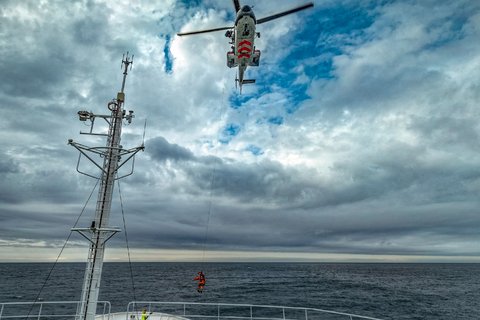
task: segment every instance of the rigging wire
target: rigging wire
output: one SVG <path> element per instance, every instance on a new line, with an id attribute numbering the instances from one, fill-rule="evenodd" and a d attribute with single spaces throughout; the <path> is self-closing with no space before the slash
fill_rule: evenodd
<path id="1" fill-rule="evenodd" d="M 121 192 L 120 180 L 117 180 L 118 190 L 120 201 L 121 210 L 124 230 L 126 244 L 128 260 L 130 275 L 132 287 L 134 301 L 136 302 L 137 301 L 136 296 L 136 291 L 133 273 L 133 269 L 132 267 L 130 250 L 128 238 L 128 234 L 127 230 L 124 210 L 122 193 Z M 145 140 L 145 136 L 147 123 L 147 119 L 145 119 L 143 131 L 142 142 L 142 146 L 144 146 Z M 135 302 L 133 306 L 133 311 L 136 312 L 135 310 L 136 306 Z M 137 319 L 139 316 L 137 311 L 137 313 Z"/>
<path id="2" fill-rule="evenodd" d="M 136 296 L 136 290 L 134 281 L 133 270 L 131 260 L 130 250 L 129 245 L 128 236 L 125 217 L 124 210 L 123 201 L 120 184 L 120 180 L 117 180 L 118 190 L 120 201 L 121 210 L 123 222 L 124 231 L 126 244 L 128 259 L 130 274 L 131 282 L 132 286 L 133 296 L 135 302 L 137 301 Z M 134 303 L 134 313 L 135 311 L 136 303 L 135 305 Z"/>
<path id="3" fill-rule="evenodd" d="M 73 233 L 73 231 L 71 230 L 60 251 L 55 261 L 46 278 L 35 299 L 25 319 L 29 319 L 29 317 L 43 290 L 47 283 L 50 278 L 53 271 L 58 262 L 58 261 L 64 250 L 70 238 Z M 81 211 L 74 224 L 72 228 L 76 227 L 88 204 L 100 180 L 101 179 L 97 179 L 97 181 L 92 190 Z"/>

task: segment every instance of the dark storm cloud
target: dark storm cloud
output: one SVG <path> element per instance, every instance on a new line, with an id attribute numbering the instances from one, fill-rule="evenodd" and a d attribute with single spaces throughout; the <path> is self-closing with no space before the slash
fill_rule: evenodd
<path id="1" fill-rule="evenodd" d="M 276 162 L 266 161 L 248 164 L 229 159 L 197 157 L 188 149 L 168 142 L 162 137 L 150 142 L 152 158 L 158 161 L 172 160 L 177 162 L 176 169 L 183 171 L 199 192 L 209 190 L 218 195 L 224 195 L 240 201 L 252 201 L 261 203 L 266 206 L 298 207 L 309 209 L 352 204 L 371 199 L 380 199 L 391 194 L 406 194 L 409 201 L 434 203 L 445 201 L 457 201 L 471 197 L 474 193 L 474 185 L 480 177 L 480 170 L 473 164 L 428 163 L 423 160 L 429 150 L 424 148 L 412 147 L 399 143 L 394 143 L 382 150 L 376 155 L 358 155 L 359 158 L 337 162 L 330 168 L 339 180 L 330 181 L 323 179 L 318 171 L 301 172 L 291 168 L 287 168 Z M 462 165 L 460 171 L 458 165 Z"/>
<path id="2" fill-rule="evenodd" d="M 209 248 L 217 249 L 295 250 L 299 248 L 308 252 L 319 250 L 323 252 L 356 254 L 374 251 L 379 254 L 443 255 L 446 241 L 468 242 L 480 222 L 475 212 L 476 204 L 467 202 L 475 193 L 479 172 L 475 165 L 460 164 L 432 163 L 424 160 L 429 152 L 428 148 L 416 148 L 396 142 L 384 149 L 378 151 L 378 155 L 360 154 L 359 158 L 336 163 L 331 169 L 339 179 L 329 182 L 321 178 L 318 172 L 302 173 L 268 161 L 250 164 L 240 163 L 232 159 L 218 159 L 209 166 L 199 157 L 194 156 L 178 145 L 174 147 L 189 155 L 187 162 L 177 162 L 176 169 L 184 172 L 190 181 L 206 193 L 210 190 L 213 194 L 213 211 L 209 227 Z M 181 242 L 183 248 L 195 248 L 201 245 L 203 228 L 206 224 L 207 204 L 203 203 L 195 211 L 168 209 L 177 212 L 169 218 L 178 222 L 173 228 L 167 221 L 168 229 L 163 235 L 152 229 L 155 239 L 171 248 Z M 237 208 L 216 203 L 216 198 L 226 196 L 235 201 Z M 471 247 L 466 247 L 455 254 L 470 255 L 476 251 Z M 171 160 L 181 158 L 176 156 L 170 156 Z M 465 230 L 460 236 L 457 230 Z M 173 237 L 179 242 L 170 242 Z M 143 236 L 148 238 L 149 230 Z M 174 234 L 183 233 L 180 238 Z"/>
<path id="3" fill-rule="evenodd" d="M 0 232 L 3 241 L 10 242 L 9 246 L 17 246 L 22 247 L 27 246 L 38 247 L 40 242 L 44 243 L 40 246 L 53 247 L 58 247 L 64 244 L 70 231 L 69 229 L 74 226 L 72 216 L 78 216 L 80 209 L 79 207 L 76 212 L 72 212 L 72 208 L 58 204 L 53 208 L 48 205 L 37 202 L 36 203 L 8 206 L 2 205 L 0 209 Z M 73 237 L 70 241 L 70 246 L 74 245 L 78 242 L 78 238 Z"/>
<path id="4" fill-rule="evenodd" d="M 226 195 L 243 201 L 248 200 L 274 202 L 296 202 L 302 200 L 306 189 L 311 188 L 312 184 L 295 177 L 301 176 L 301 173 L 291 169 L 287 169 L 277 162 L 264 161 L 259 163 L 247 164 L 230 159 L 221 159 L 217 157 L 196 156 L 189 150 L 176 144 L 171 144 L 162 137 L 158 137 L 147 142 L 147 148 L 153 159 L 162 162 L 167 160 L 176 161 L 176 169 L 184 172 L 192 183 L 200 190 L 210 190 L 220 195 Z"/>
<path id="5" fill-rule="evenodd" d="M 96 45 L 101 41 L 105 41 L 104 35 L 108 24 L 107 8 L 103 8 L 103 10 L 99 9 L 97 12 L 101 12 L 103 11 L 103 15 L 90 15 L 85 18 L 79 19 L 71 25 L 74 43 L 81 45 L 88 46 Z"/>
<path id="6" fill-rule="evenodd" d="M 476 128 L 476 120 L 469 117 L 463 117 L 459 114 L 452 114 L 451 116 L 439 115 L 432 114 L 434 115 L 418 116 L 412 116 L 411 129 L 416 131 L 420 137 L 430 144 L 437 148 L 459 148 L 478 149 L 480 146 L 480 132 Z"/>
<path id="7" fill-rule="evenodd" d="M 42 59 L 32 57 L 30 61 L 21 61 L 17 62 L 18 57 L 10 57 L 10 61 L 4 61 L 5 65 L 0 65 L 0 68 L 6 71 L 2 74 L 10 81 L 2 82 L 1 87 L 2 91 L 10 95 L 29 97 L 45 97 L 49 95 L 54 86 L 60 84 L 65 80 L 67 75 L 60 71 L 70 64 L 65 64 L 59 59 L 51 59 L 49 56 Z M 56 68 L 60 72 L 54 72 Z M 45 83 L 51 84 L 45 87 Z M 15 64 L 14 68 L 10 67 Z"/>
<path id="8" fill-rule="evenodd" d="M 59 204 L 69 202 L 76 198 L 76 189 L 78 190 L 76 179 L 69 175 L 65 175 L 66 170 L 46 169 L 40 169 L 35 172 L 29 173 L 24 170 L 3 175 L 3 179 L 0 183 L 0 188 L 2 191 L 0 198 L 4 203 L 25 203 L 38 201 L 43 202 L 53 201 Z"/>
<path id="9" fill-rule="evenodd" d="M 161 137 L 157 137 L 147 142 L 147 151 L 152 157 L 154 159 L 158 161 L 172 160 L 175 161 L 187 161 L 194 160 L 193 152 L 176 144 L 170 144 L 165 138 Z"/>
<path id="10" fill-rule="evenodd" d="M 5 154 L 1 154 L 0 159 L 0 175 L 5 175 L 11 173 L 18 173 L 20 169 L 18 165 L 12 158 Z"/>
<path id="11" fill-rule="evenodd" d="M 61 116 L 67 119 L 75 119 L 75 115 L 63 105 L 53 102 L 44 105 L 28 99 L 14 102 L 8 97 L 5 101 L 5 106 L 9 111 L 5 114 L 6 120 L 4 129 L 16 133 L 15 139 L 9 141 L 21 140 L 27 133 L 31 134 L 37 139 L 41 140 L 45 143 L 51 142 L 57 139 L 61 139 L 60 133 L 63 133 L 68 125 L 64 122 L 59 124 L 56 117 Z"/>
<path id="12" fill-rule="evenodd" d="M 19 195 L 16 184 L 16 178 L 22 174 L 22 171 L 18 163 L 8 155 L 2 152 L 0 155 L 0 184 L 2 192 L 0 194 L 0 200 L 3 202 L 8 202 L 10 203 L 18 201 L 18 197 Z"/>
<path id="13" fill-rule="evenodd" d="M 8 50 L 4 55 L 0 61 L 0 66 L 3 76 L 9 81 L 3 81 L 0 85 L 2 92 L 13 96 L 36 97 L 47 97 L 55 88 L 54 86 L 62 83 L 66 80 L 73 61 L 73 56 L 70 55 L 65 42 L 65 34 L 63 30 L 55 27 L 55 21 L 50 21 L 50 23 L 40 24 L 34 22 L 28 23 L 22 23 L 18 20 L 8 16 L 2 22 L 2 27 L 5 32 L 3 37 L 2 46 Z M 30 39 L 31 45 L 21 37 L 16 37 L 17 33 L 23 35 Z M 10 41 L 6 42 L 7 37 Z"/>
<path id="14" fill-rule="evenodd" d="M 405 208 L 392 207 L 383 209 L 373 208 L 371 204 L 360 204 L 355 207 L 356 213 L 352 215 L 350 206 L 335 210 L 308 211 L 304 210 L 265 209 L 252 207 L 244 208 L 240 206 L 232 207 L 214 203 L 212 213 L 208 213 L 204 205 L 196 206 L 196 210 L 166 208 L 170 213 L 166 219 L 157 218 L 163 222 L 157 226 L 144 224 L 140 233 L 138 228 L 131 235 L 140 246 L 192 249 L 201 249 L 205 243 L 209 250 L 229 249 L 234 250 L 263 250 L 267 251 L 298 250 L 305 252 L 358 253 L 373 252 L 380 254 L 443 255 L 446 247 L 445 241 L 468 244 L 479 222 L 478 218 L 472 210 L 477 204 L 460 205 L 456 203 L 428 207 L 418 210 L 413 207 Z M 475 247 L 467 245 L 455 253 L 459 255 L 475 255 Z M 461 220 L 450 214 L 452 209 L 467 219 Z M 457 235 L 457 229 L 467 230 L 461 237 Z M 208 228 L 206 243 L 204 236 Z M 152 243 L 149 239 L 156 239 Z"/>

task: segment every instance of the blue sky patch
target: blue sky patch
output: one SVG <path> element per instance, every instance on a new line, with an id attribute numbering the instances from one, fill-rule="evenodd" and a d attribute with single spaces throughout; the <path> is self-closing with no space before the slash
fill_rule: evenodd
<path id="1" fill-rule="evenodd" d="M 229 96 L 230 107 L 234 109 L 238 109 L 242 107 L 243 104 L 249 100 L 250 100 L 251 96 L 249 95 L 243 94 L 239 94 L 239 91 L 238 91 Z"/>
<path id="2" fill-rule="evenodd" d="M 171 37 L 170 35 L 166 35 L 165 39 L 166 41 L 164 49 L 165 65 L 165 72 L 170 74 L 171 72 L 172 74 L 173 66 L 173 57 L 170 50 L 171 42 Z"/>
<path id="3" fill-rule="evenodd" d="M 459 15 L 455 17 L 450 17 L 444 19 L 440 19 L 436 21 L 427 27 L 426 31 L 430 33 L 436 33 L 438 30 L 439 36 L 430 43 L 422 49 L 429 50 L 433 50 L 444 46 L 449 43 L 453 41 L 457 41 L 462 38 L 463 38 L 465 34 L 464 27 L 468 20 L 464 15 Z M 445 31 L 444 26 L 449 26 L 446 33 Z"/>
<path id="4" fill-rule="evenodd" d="M 282 88 L 287 88 L 289 102 L 284 105 L 286 114 L 291 114 L 297 111 L 302 102 L 310 98 L 307 93 L 308 83 L 296 83 L 297 77 L 303 72 L 309 80 L 334 78 L 334 70 L 333 59 L 337 56 L 343 54 L 345 48 L 363 43 L 370 40 L 366 30 L 374 21 L 374 16 L 371 5 L 361 7 L 357 3 L 353 4 L 336 4 L 329 8 L 319 9 L 317 14 L 311 15 L 306 15 L 305 27 L 292 38 L 291 52 L 282 60 L 278 62 L 281 69 L 281 73 L 272 73 L 260 67 L 259 72 L 259 78 L 265 85 L 261 87 L 259 82 L 258 85 L 260 95 L 273 91 L 270 84 L 274 84 Z M 244 101 L 233 101 L 240 105 Z"/>
<path id="5" fill-rule="evenodd" d="M 179 1 L 179 3 L 188 8 L 194 7 L 198 7 L 202 4 L 202 0 L 183 0 Z"/>
<path id="6" fill-rule="evenodd" d="M 250 145 L 245 149 L 248 151 L 252 153 L 253 155 L 258 156 L 263 154 L 264 153 L 262 149 L 259 147 L 254 145 Z"/>
<path id="7" fill-rule="evenodd" d="M 239 125 L 232 123 L 230 123 L 226 125 L 221 134 L 219 141 L 224 144 L 228 144 L 241 130 L 241 128 Z"/>
<path id="8" fill-rule="evenodd" d="M 279 125 L 283 124 L 284 120 L 284 118 L 280 116 L 275 116 L 277 117 L 271 117 L 267 120 L 269 124 Z"/>
<path id="9" fill-rule="evenodd" d="M 286 66 L 285 70 L 292 70 L 297 67 L 299 61 L 306 61 L 314 55 L 321 55 L 324 57 L 316 63 L 304 64 L 304 71 L 307 76 L 314 78 L 332 78 L 333 64 L 333 57 L 343 54 L 342 49 L 343 48 L 369 40 L 364 30 L 374 22 L 374 17 L 371 13 L 369 8 L 363 8 L 358 6 L 358 4 L 347 6 L 340 5 L 333 7 L 320 10 L 318 15 L 309 15 L 304 25 L 307 27 L 295 36 L 294 41 L 298 44 L 292 48 L 291 53 L 282 61 L 282 65 Z"/>

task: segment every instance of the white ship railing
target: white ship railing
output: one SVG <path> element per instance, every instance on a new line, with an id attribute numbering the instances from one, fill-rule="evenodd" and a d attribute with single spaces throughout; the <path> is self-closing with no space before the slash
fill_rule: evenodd
<path id="1" fill-rule="evenodd" d="M 18 302 L 0 303 L 0 320 L 7 319 L 35 319 L 39 320 L 46 319 L 74 319 L 78 316 L 76 313 L 77 307 L 80 303 L 80 301 L 41 301 L 37 302 Z M 110 302 L 106 301 L 99 301 L 97 305 L 97 319 L 107 320 L 110 318 L 111 308 Z"/>
<path id="2" fill-rule="evenodd" d="M 277 306 L 242 304 L 208 303 L 143 301 L 131 302 L 127 305 L 127 312 L 111 314 L 111 303 L 107 301 L 99 301 L 98 303 L 96 319 L 101 320 L 125 319 L 126 320 L 141 319 L 142 310 L 146 309 L 150 320 L 162 319 L 167 320 L 186 318 L 193 320 L 338 320 L 353 320 L 357 319 L 378 320 L 382 319 L 348 313 L 312 308 Z M 76 311 L 80 301 L 42 301 L 38 302 L 18 302 L 0 303 L 0 320 L 9 319 L 35 319 L 39 320 L 52 319 L 75 319 L 79 316 Z"/>
<path id="3" fill-rule="evenodd" d="M 127 309 L 126 320 L 138 318 L 139 313 L 145 308 L 148 314 L 152 314 L 159 313 L 172 315 L 190 319 L 203 320 L 226 320 L 230 319 L 237 320 L 293 320 L 348 319 L 352 320 L 357 319 L 382 320 L 382 319 L 359 315 L 322 309 L 295 307 L 243 304 L 206 303 L 172 302 L 136 301 L 138 302 L 130 302 Z"/>

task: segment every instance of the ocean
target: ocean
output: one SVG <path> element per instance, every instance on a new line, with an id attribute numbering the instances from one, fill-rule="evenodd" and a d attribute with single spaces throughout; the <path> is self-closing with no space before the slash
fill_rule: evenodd
<path id="1" fill-rule="evenodd" d="M 99 300 L 111 301 L 113 312 L 126 311 L 127 304 L 131 301 L 157 301 L 207 302 L 218 303 L 237 303 L 319 308 L 387 319 L 480 319 L 480 264 L 425 264 L 309 263 L 133 263 L 132 267 L 135 290 L 133 288 L 128 263 L 105 263 Z M 48 263 L 0 263 L 0 302 L 11 302 L 34 301 L 53 265 Z M 62 300 L 79 300 L 85 265 L 84 263 L 58 263 L 54 269 L 40 296 L 43 301 Z M 192 280 L 201 269 L 206 274 L 207 282 L 205 291 L 201 294 L 196 291 L 196 282 Z"/>

